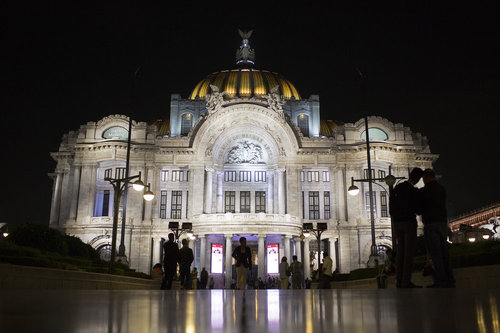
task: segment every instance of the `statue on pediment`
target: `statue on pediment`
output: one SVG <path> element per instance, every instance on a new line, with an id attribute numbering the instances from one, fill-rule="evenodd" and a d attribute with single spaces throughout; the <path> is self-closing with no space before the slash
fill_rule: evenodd
<path id="1" fill-rule="evenodd" d="M 283 106 L 286 102 L 285 98 L 277 93 L 278 89 L 279 89 L 279 85 L 276 85 L 271 89 L 269 94 L 263 96 L 263 98 L 267 101 L 269 109 L 270 109 L 275 112 L 282 118 L 284 118 Z"/>
<path id="2" fill-rule="evenodd" d="M 205 98 L 206 100 L 206 107 L 209 114 L 215 113 L 217 110 L 221 108 L 224 101 L 224 96 L 229 94 L 225 91 L 221 93 L 220 91 L 219 93 L 219 88 L 216 86 L 211 84 L 210 86 L 211 90 L 211 94 L 207 94 Z"/>

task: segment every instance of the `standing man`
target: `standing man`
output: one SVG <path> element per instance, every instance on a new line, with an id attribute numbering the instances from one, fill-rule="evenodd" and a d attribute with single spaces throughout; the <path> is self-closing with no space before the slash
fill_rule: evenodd
<path id="1" fill-rule="evenodd" d="M 164 256 L 163 260 L 164 262 L 164 275 L 161 287 L 162 290 L 166 289 L 170 290 L 172 286 L 172 282 L 176 273 L 177 268 L 177 264 L 179 261 L 179 250 L 178 246 L 174 241 L 174 234 L 170 233 L 168 236 L 168 241 L 163 244 Z"/>
<path id="2" fill-rule="evenodd" d="M 295 289 L 302 289 L 302 275 L 303 277 L 302 268 L 302 263 L 298 261 L 298 259 L 296 255 L 293 256 L 293 261 L 290 266 L 290 268 L 292 275 L 292 288 Z"/>
<path id="3" fill-rule="evenodd" d="M 418 208 L 418 191 L 415 186 L 422 177 L 423 170 L 419 168 L 414 168 L 410 173 L 408 180 L 397 185 L 390 193 L 390 212 L 393 224 L 395 238 L 396 266 L 396 284 L 398 288 L 418 288 L 422 286 L 417 286 L 411 282 L 411 274 L 413 266 L 413 260 L 416 248 L 417 230 L 417 223 L 416 216 Z"/>
<path id="4" fill-rule="evenodd" d="M 432 260 L 434 268 L 433 278 L 434 284 L 427 287 L 436 288 L 455 288 L 455 283 L 449 259 L 447 239 L 448 224 L 446 206 L 446 192 L 443 186 L 438 183 L 433 169 L 426 169 L 423 173 L 424 188 L 420 189 L 419 196 L 421 201 L 422 221 L 424 225 L 424 235 L 426 246 Z"/>
<path id="5" fill-rule="evenodd" d="M 246 244 L 246 238 L 241 236 L 240 241 L 240 246 L 236 247 L 231 256 L 236 260 L 236 273 L 237 277 L 236 286 L 237 289 L 244 290 L 246 286 L 246 282 L 248 271 L 251 270 L 252 263 L 251 250 Z"/>
<path id="6" fill-rule="evenodd" d="M 201 272 L 200 275 L 200 289 L 206 289 L 206 288 L 208 281 L 209 275 L 205 267 L 203 267 Z"/>
<path id="7" fill-rule="evenodd" d="M 322 276 L 322 288 L 325 289 L 330 289 L 332 276 L 333 266 L 333 262 L 331 258 L 329 256 L 328 252 L 325 251 L 323 254 Z"/>
<path id="8" fill-rule="evenodd" d="M 181 288 L 187 289 L 191 289 L 191 276 L 190 267 L 194 259 L 193 251 L 188 246 L 188 240 L 183 238 L 182 243 L 183 247 L 179 250 L 180 260 L 179 262 L 180 266 L 180 278 Z"/>

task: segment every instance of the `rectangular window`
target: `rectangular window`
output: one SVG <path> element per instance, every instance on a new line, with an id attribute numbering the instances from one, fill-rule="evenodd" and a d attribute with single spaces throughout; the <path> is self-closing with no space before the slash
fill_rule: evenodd
<path id="1" fill-rule="evenodd" d="M 240 191 L 240 213 L 250 213 L 250 191 Z"/>
<path id="2" fill-rule="evenodd" d="M 105 179 L 108 178 L 112 178 L 112 169 L 110 168 L 108 169 L 106 169 L 104 173 L 104 177 Z"/>
<path id="3" fill-rule="evenodd" d="M 235 212 L 235 191 L 225 191 L 225 212 L 228 213 L 228 212 L 233 213 Z"/>
<path id="4" fill-rule="evenodd" d="M 167 191 L 161 191 L 160 194 L 160 219 L 166 219 L 167 213 Z"/>
<path id="5" fill-rule="evenodd" d="M 110 195 L 110 191 L 108 190 L 104 190 L 103 193 L 102 212 L 101 216 L 109 216 L 109 207 Z"/>
<path id="6" fill-rule="evenodd" d="M 116 168 L 115 173 L 115 178 L 118 179 L 122 179 L 126 177 L 126 168 Z"/>
<path id="7" fill-rule="evenodd" d="M 264 212 L 265 214 L 266 210 L 266 192 L 264 191 L 256 191 L 255 194 L 255 212 L 257 213 Z"/>
<path id="8" fill-rule="evenodd" d="M 161 170 L 160 179 L 163 183 L 164 182 L 168 181 L 168 175 L 169 171 L 167 170 Z"/>
<path id="9" fill-rule="evenodd" d="M 250 182 L 251 180 L 251 171 L 239 171 L 239 181 L 242 182 Z"/>
<path id="10" fill-rule="evenodd" d="M 319 182 L 319 171 L 308 171 L 308 176 L 307 174 L 308 180 L 309 182 L 316 181 L 314 182 Z"/>
<path id="11" fill-rule="evenodd" d="M 386 172 L 383 170 L 378 170 L 378 178 L 383 179 L 386 177 Z M 383 180 L 379 180 L 382 182 L 383 182 Z"/>
<path id="12" fill-rule="evenodd" d="M 171 206 L 171 218 L 174 219 L 181 219 L 182 209 L 182 191 L 172 191 Z"/>
<path id="13" fill-rule="evenodd" d="M 329 171 L 324 171 L 322 172 L 323 176 L 323 182 L 330 182 L 330 175 Z"/>
<path id="14" fill-rule="evenodd" d="M 369 176 L 368 169 L 364 169 L 364 179 L 369 179 Z M 373 169 L 371 169 L 371 177 L 372 179 L 375 178 L 375 170 Z"/>
<path id="15" fill-rule="evenodd" d="M 309 219 L 313 220 L 314 219 L 319 219 L 319 192 L 317 191 L 310 191 L 309 194 Z"/>
<path id="16" fill-rule="evenodd" d="M 227 182 L 235 182 L 236 180 L 236 171 L 225 171 L 224 174 L 224 181 Z"/>
<path id="17" fill-rule="evenodd" d="M 380 193 L 381 211 L 381 217 L 388 217 L 388 211 L 387 196 L 387 192 L 383 191 L 381 192 Z"/>
<path id="18" fill-rule="evenodd" d="M 300 181 L 303 182 L 305 181 L 305 172 L 303 171 L 301 171 L 300 176 Z"/>
<path id="19" fill-rule="evenodd" d="M 172 179 L 170 180 L 175 181 L 179 181 L 179 170 L 172 170 Z"/>
<path id="20" fill-rule="evenodd" d="M 255 171 L 255 182 L 266 182 L 266 171 Z"/>
<path id="21" fill-rule="evenodd" d="M 371 193 L 367 192 L 365 194 L 365 207 L 368 219 L 369 217 L 370 219 L 370 194 Z M 374 217 L 375 218 L 377 217 L 376 192 L 373 192 L 373 197 Z"/>
<path id="22" fill-rule="evenodd" d="M 184 179 L 188 182 L 189 182 L 190 176 L 190 172 L 188 169 L 186 172 L 186 179 Z"/>
<path id="23" fill-rule="evenodd" d="M 330 201 L 330 193 L 329 191 L 325 191 L 324 194 L 324 219 L 329 219 L 331 218 Z"/>

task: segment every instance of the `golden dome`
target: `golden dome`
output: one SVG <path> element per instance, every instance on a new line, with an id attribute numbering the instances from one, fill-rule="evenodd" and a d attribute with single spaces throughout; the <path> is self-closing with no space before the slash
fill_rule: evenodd
<path id="1" fill-rule="evenodd" d="M 193 100 L 198 99 L 204 99 L 208 92 L 210 94 L 210 85 L 214 85 L 218 87 L 220 92 L 226 92 L 229 94 L 225 97 L 230 99 L 235 97 L 246 98 L 255 97 L 260 98 L 264 95 L 269 94 L 272 88 L 278 85 L 279 89 L 278 94 L 283 95 L 286 100 L 290 100 L 293 96 L 297 100 L 301 99 L 298 92 L 292 83 L 277 73 L 263 70 L 249 69 L 235 69 L 231 70 L 225 70 L 213 73 L 209 75 L 204 79 L 199 82 L 191 93 L 189 99 Z"/>

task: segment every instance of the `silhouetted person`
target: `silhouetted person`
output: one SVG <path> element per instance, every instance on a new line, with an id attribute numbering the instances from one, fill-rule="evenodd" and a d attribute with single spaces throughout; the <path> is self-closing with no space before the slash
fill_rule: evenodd
<path id="1" fill-rule="evenodd" d="M 203 267 L 201 272 L 200 275 L 200 289 L 206 289 L 208 281 L 209 276 L 207 271 L 205 267 Z"/>
<path id="2" fill-rule="evenodd" d="M 193 251 L 189 248 L 188 243 L 189 243 L 187 239 L 182 239 L 182 247 L 179 251 L 180 258 L 179 262 L 180 266 L 180 280 L 181 286 L 185 289 L 191 289 L 191 276 L 190 267 L 194 259 Z"/>
<path id="3" fill-rule="evenodd" d="M 298 259 L 296 255 L 295 254 L 292 258 L 292 262 L 290 265 L 290 270 L 292 274 L 292 288 L 295 289 L 302 289 L 303 274 L 302 269 L 302 264 Z"/>
<path id="4" fill-rule="evenodd" d="M 168 241 L 163 244 L 164 257 L 163 258 L 164 273 L 164 277 L 162 282 L 161 289 L 166 289 L 170 290 L 172 286 L 172 282 L 176 274 L 177 266 L 177 262 L 178 264 L 180 258 L 179 255 L 179 250 L 178 246 L 174 241 L 174 234 L 170 233 L 168 236 Z"/>
<path id="5" fill-rule="evenodd" d="M 323 290 L 324 289 L 330 289 L 331 285 L 332 274 L 333 268 L 333 262 L 331 258 L 329 256 L 328 252 L 324 251 L 323 256 L 322 274 L 321 281 Z"/>
<path id="6" fill-rule="evenodd" d="M 288 289 L 288 287 L 290 272 L 289 266 L 287 262 L 287 257 L 283 256 L 280 264 L 279 265 L 280 285 L 280 289 Z"/>
<path id="7" fill-rule="evenodd" d="M 415 186 L 419 181 L 423 173 L 422 169 L 418 168 L 414 168 L 410 173 L 408 180 L 397 185 L 390 193 L 390 211 L 395 238 L 396 266 L 396 283 L 398 288 L 410 288 L 421 287 L 414 285 L 411 281 L 411 274 L 416 246 L 417 232 L 417 223 L 416 216 L 418 208 L 418 191 Z"/>
<path id="8" fill-rule="evenodd" d="M 236 288 L 241 290 L 245 289 L 246 285 L 246 280 L 248 272 L 251 268 L 252 264 L 251 254 L 251 250 L 246 244 L 246 238 L 241 236 L 240 241 L 240 246 L 236 247 L 231 256 L 236 260 L 236 276 L 237 274 Z"/>
<path id="9" fill-rule="evenodd" d="M 426 169 L 423 174 L 423 180 L 425 185 L 419 192 L 419 196 L 421 204 L 422 220 L 424 227 L 424 237 L 427 249 L 431 257 L 434 268 L 433 278 L 434 284 L 427 287 L 454 287 L 455 284 L 449 258 L 447 239 L 448 226 L 446 206 L 446 192 L 443 186 L 438 183 L 433 169 Z"/>

